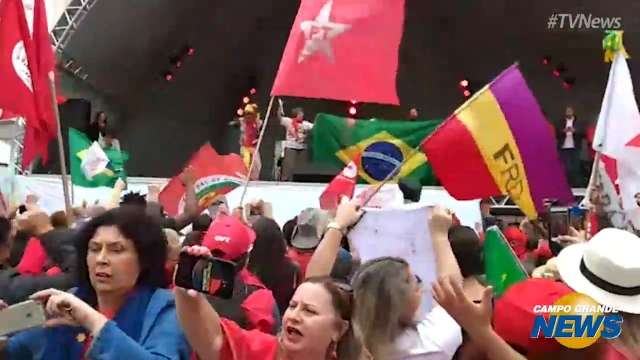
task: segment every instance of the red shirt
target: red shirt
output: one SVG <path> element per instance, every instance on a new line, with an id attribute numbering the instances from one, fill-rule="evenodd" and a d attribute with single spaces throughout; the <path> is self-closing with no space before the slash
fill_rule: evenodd
<path id="1" fill-rule="evenodd" d="M 271 291 L 253 274 L 245 268 L 240 272 L 240 276 L 243 282 L 248 285 L 256 286 L 262 288 L 255 291 L 245 299 L 241 306 L 251 329 L 256 329 L 265 333 L 271 333 L 276 325 L 276 319 L 274 319 L 275 311 L 277 307 L 275 300 Z"/>
<path id="2" fill-rule="evenodd" d="M 299 250 L 294 248 L 290 248 L 287 253 L 287 255 L 290 259 L 298 264 L 300 269 L 300 275 L 301 279 L 305 279 L 306 274 L 306 270 L 314 251 L 309 251 Z"/>
<path id="3" fill-rule="evenodd" d="M 242 122 L 242 146 L 247 147 L 255 147 L 257 142 L 258 136 L 258 130 L 257 121 L 253 120 L 248 120 L 244 119 Z"/>
<path id="4" fill-rule="evenodd" d="M 627 357 L 622 353 L 614 346 L 610 343 L 608 343 L 605 348 L 606 348 L 606 351 L 604 355 L 603 360 L 632 360 L 635 358 L 631 357 Z"/>
<path id="5" fill-rule="evenodd" d="M 40 241 L 37 237 L 31 237 L 27 244 L 20 262 L 17 266 L 19 273 L 23 275 L 37 275 L 42 273 L 47 259 L 47 255 Z"/>
<path id="6" fill-rule="evenodd" d="M 257 330 L 252 330 L 248 331 L 241 328 L 234 322 L 226 319 L 221 319 L 221 327 L 224 334 L 224 342 L 220 354 L 220 360 L 251 360 L 256 359 L 275 360 L 278 352 L 278 341 L 276 337 L 272 335 L 266 334 Z"/>

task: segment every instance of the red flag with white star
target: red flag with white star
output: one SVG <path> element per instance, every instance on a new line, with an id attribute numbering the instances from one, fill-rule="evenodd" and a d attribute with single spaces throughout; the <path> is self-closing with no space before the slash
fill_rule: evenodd
<path id="1" fill-rule="evenodd" d="M 396 79 L 398 64 L 398 53 L 403 31 L 404 15 L 404 0 L 302 0 L 285 49 L 271 94 L 273 96 L 288 96 L 377 103 L 399 105 L 396 88 Z"/>

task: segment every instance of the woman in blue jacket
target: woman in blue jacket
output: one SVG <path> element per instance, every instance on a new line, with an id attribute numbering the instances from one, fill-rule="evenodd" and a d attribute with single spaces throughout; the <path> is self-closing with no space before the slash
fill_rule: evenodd
<path id="1" fill-rule="evenodd" d="M 33 294 L 31 298 L 43 304 L 48 320 L 44 328 L 23 332 L 11 338 L 5 349 L 9 359 L 37 359 L 44 358 L 53 360 L 100 359 L 188 359 L 190 354 L 189 346 L 177 321 L 173 296 L 165 287 L 164 267 L 167 250 L 166 238 L 159 225 L 142 210 L 129 206 L 122 206 L 95 218 L 86 224 L 79 232 L 77 242 L 79 288 L 73 293 L 50 289 Z"/>

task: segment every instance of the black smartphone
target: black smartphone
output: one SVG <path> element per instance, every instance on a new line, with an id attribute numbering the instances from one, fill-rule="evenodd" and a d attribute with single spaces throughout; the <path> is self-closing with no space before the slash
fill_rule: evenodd
<path id="1" fill-rule="evenodd" d="M 568 235 L 569 225 L 569 221 L 570 217 L 569 213 L 569 209 L 565 207 L 551 207 L 549 214 L 549 234 L 552 239 L 564 235 Z"/>
<path id="2" fill-rule="evenodd" d="M 182 252 L 180 256 L 175 276 L 175 285 L 183 288 L 195 290 L 202 293 L 226 299 L 231 298 L 233 294 L 235 273 L 235 263 L 219 258 L 199 256 L 195 256 Z"/>
<path id="3" fill-rule="evenodd" d="M 553 207 L 549 210 L 548 221 L 549 246 L 553 256 L 557 256 L 565 246 L 558 241 L 554 241 L 557 237 L 568 234 L 570 218 L 569 209 L 565 207 Z"/>

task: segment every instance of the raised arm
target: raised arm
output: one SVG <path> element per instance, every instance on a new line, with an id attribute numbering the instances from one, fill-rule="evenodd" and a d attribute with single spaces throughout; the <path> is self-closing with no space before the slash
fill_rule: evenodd
<path id="1" fill-rule="evenodd" d="M 492 291 L 490 287 L 484 290 L 482 302 L 479 304 L 475 304 L 465 295 L 459 282 L 455 281 L 449 277 L 441 277 L 433 286 L 433 294 L 434 298 L 464 329 L 469 335 L 475 344 L 479 346 L 490 360 L 523 360 L 527 359 L 513 349 L 493 330 L 491 325 L 492 311 Z"/>
<path id="2" fill-rule="evenodd" d="M 183 172 L 180 177 L 185 187 L 185 206 L 182 212 L 175 218 L 178 229 L 181 229 L 188 225 L 199 215 L 200 211 L 197 198 L 196 196 L 195 185 L 196 180 L 193 168 L 187 167 Z"/>
<path id="3" fill-rule="evenodd" d="M 197 294 L 192 290 L 188 291 L 182 288 L 176 287 L 175 292 L 177 315 L 180 324 L 191 346 L 200 359 L 204 359 L 219 360 L 224 338 L 221 326 L 221 319 L 217 312 L 201 294 Z M 200 246 L 195 246 L 185 250 L 194 255 L 202 255 L 210 253 L 208 249 Z"/>
<path id="4" fill-rule="evenodd" d="M 314 252 L 306 270 L 306 278 L 317 276 L 329 276 L 336 259 L 341 243 L 343 237 L 346 233 L 348 228 L 357 222 L 362 215 L 358 202 L 355 199 L 350 201 L 345 198 L 338 207 L 334 221 L 330 224 L 321 241 L 317 248 Z"/>
<path id="5" fill-rule="evenodd" d="M 119 206 L 122 192 L 126 187 L 126 183 L 120 178 L 118 178 L 116 182 L 112 191 L 111 197 L 108 204 L 106 205 L 106 209 L 109 210 L 109 209 L 113 209 Z"/>
<path id="6" fill-rule="evenodd" d="M 448 237 L 448 231 L 452 224 L 452 213 L 445 209 L 437 206 L 433 208 L 430 224 L 433 246 L 436 262 L 436 269 L 439 277 L 450 277 L 461 283 L 462 279 L 461 273 L 456 259 L 453 253 Z"/>

